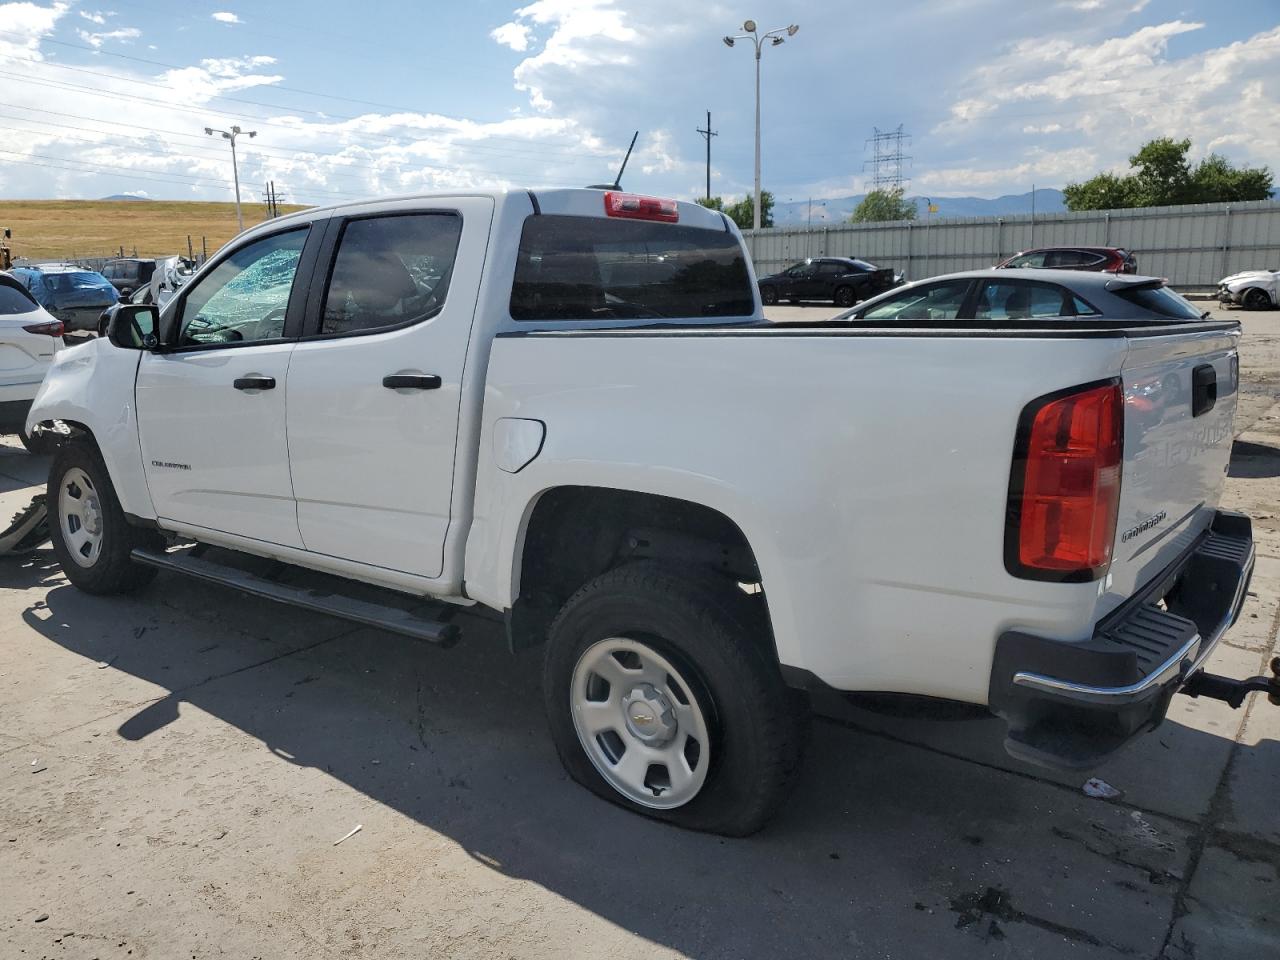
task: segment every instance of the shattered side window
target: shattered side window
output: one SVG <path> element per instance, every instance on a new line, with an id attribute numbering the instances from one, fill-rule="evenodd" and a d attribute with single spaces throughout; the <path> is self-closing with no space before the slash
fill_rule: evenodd
<path id="1" fill-rule="evenodd" d="M 309 228 L 302 228 L 267 237 L 243 247 L 221 262 L 190 291 L 183 306 L 178 346 L 262 341 L 280 338 L 284 335 L 285 316 L 293 282 Z"/>

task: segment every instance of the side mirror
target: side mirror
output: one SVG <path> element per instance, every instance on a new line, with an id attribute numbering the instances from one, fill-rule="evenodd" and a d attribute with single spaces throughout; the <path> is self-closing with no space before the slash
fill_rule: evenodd
<path id="1" fill-rule="evenodd" d="M 114 345 L 125 349 L 142 350 L 156 350 L 160 348 L 159 331 L 159 310 L 155 305 L 122 303 L 112 307 L 105 314 L 105 336 Z"/>

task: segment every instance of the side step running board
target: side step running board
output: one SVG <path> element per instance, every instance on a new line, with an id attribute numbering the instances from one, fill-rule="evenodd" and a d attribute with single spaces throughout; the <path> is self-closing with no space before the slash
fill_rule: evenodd
<path id="1" fill-rule="evenodd" d="M 385 630 L 444 647 L 454 646 L 460 635 L 460 628 L 442 619 L 427 619 L 396 608 L 340 595 L 279 583 L 230 566 L 209 561 L 184 553 L 175 553 L 139 548 L 132 551 L 132 559 L 136 562 L 234 588 L 246 593 Z M 452 609 L 446 608 L 443 612 L 447 615 Z"/>

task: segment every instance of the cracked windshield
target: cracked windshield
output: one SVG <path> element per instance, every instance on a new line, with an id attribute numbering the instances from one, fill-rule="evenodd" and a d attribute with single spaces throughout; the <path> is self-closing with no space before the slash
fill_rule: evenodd
<path id="1" fill-rule="evenodd" d="M 239 251 L 217 266 L 189 295 L 184 307 L 180 345 L 209 344 L 268 340 L 283 336 L 285 315 L 293 280 L 308 231 L 304 228 L 266 238 Z"/>

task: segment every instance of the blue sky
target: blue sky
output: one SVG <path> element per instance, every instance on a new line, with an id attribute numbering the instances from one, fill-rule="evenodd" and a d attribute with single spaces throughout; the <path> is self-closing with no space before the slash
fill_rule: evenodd
<path id="1" fill-rule="evenodd" d="M 1280 4 L 1275 0 L 1037 0 L 962 0 L 858 4 L 826 0 L 748 5 L 657 0 L 472 0 L 468 3 L 196 0 L 181 4 L 144 0 L 81 3 L 36 0 L 0 4 L 0 197 L 94 197 L 134 190 L 153 197 L 225 199 L 232 195 L 226 145 L 202 135 L 204 126 L 256 128 L 259 137 L 241 141 L 241 176 L 250 197 L 271 177 L 290 199 L 313 203 L 370 195 L 495 186 L 582 185 L 611 177 L 635 128 L 642 132 L 624 184 L 642 192 L 691 198 L 702 193 L 704 145 L 696 130 L 713 111 L 713 193 L 741 196 L 752 185 L 753 65 L 749 46 L 727 49 L 719 40 L 751 15 L 765 28 L 799 23 L 797 35 L 763 53 L 764 185 L 782 199 L 847 195 L 865 189 L 866 141 L 875 128 L 903 126 L 911 135 L 910 192 L 942 196 L 1018 193 L 1125 166 L 1126 157 L 1153 135 L 1191 136 L 1197 156 L 1216 149 L 1237 162 L 1278 166 L 1280 155 Z"/>

